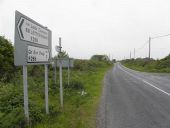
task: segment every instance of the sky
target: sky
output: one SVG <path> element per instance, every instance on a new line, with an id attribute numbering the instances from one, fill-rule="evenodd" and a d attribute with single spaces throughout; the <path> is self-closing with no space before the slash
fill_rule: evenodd
<path id="1" fill-rule="evenodd" d="M 58 45 L 58 38 L 61 37 L 62 39 L 62 45 L 63 49 L 68 53 L 70 57 L 84 59 L 89 59 L 92 55 L 97 54 L 105 54 L 113 58 L 120 60 L 129 58 L 131 50 L 132 57 L 134 57 L 134 48 L 135 50 L 135 57 L 148 57 L 148 38 L 163 35 L 170 34 L 170 0 L 47 0 L 0 0 L 0 35 L 5 37 L 13 42 L 14 42 L 14 36 L 15 10 L 17 10 L 34 20 L 43 25 L 48 27 L 52 32 L 52 52 L 53 56 L 57 54 L 55 50 L 55 46 Z M 156 58 L 154 59 L 166 57 L 170 52 L 170 36 L 160 38 L 152 39 L 151 42 L 151 57 Z"/>

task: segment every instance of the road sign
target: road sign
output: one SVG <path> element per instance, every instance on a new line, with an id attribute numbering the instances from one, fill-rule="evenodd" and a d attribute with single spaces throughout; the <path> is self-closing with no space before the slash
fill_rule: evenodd
<path id="1" fill-rule="evenodd" d="M 48 46 L 48 31 L 42 27 L 30 21 L 23 17 L 21 17 L 17 26 L 19 34 L 21 39 L 27 41 L 34 43 L 36 43 L 42 45 Z"/>
<path id="2" fill-rule="evenodd" d="M 31 19 L 17 11 L 16 10 L 15 17 L 15 47 L 14 58 L 14 62 L 16 66 L 22 65 L 35 64 L 48 64 L 51 58 L 51 32 L 50 30 Z"/>
<path id="3" fill-rule="evenodd" d="M 28 52 L 27 57 L 27 61 L 28 63 L 41 62 L 45 62 L 49 60 L 49 53 L 48 49 L 41 48 L 32 46 L 28 46 L 27 50 Z"/>
<path id="4" fill-rule="evenodd" d="M 73 67 L 74 65 L 74 60 L 69 58 L 66 58 L 62 59 L 57 59 L 57 66 L 58 68 L 60 64 L 60 60 L 62 64 L 62 67 L 66 68 L 69 67 Z"/>
<path id="5" fill-rule="evenodd" d="M 55 48 L 57 52 L 60 52 L 61 51 L 61 47 L 60 46 L 56 46 Z"/>
<path id="6" fill-rule="evenodd" d="M 23 78 L 24 98 L 24 106 L 25 118 L 26 116 L 28 123 L 29 121 L 29 116 L 28 97 L 28 93 L 27 74 L 27 65 L 30 64 L 44 64 L 45 66 L 45 98 L 46 114 L 50 113 L 49 112 L 48 101 L 48 65 L 46 65 L 50 63 L 51 55 L 51 32 L 50 30 L 31 19 L 17 11 L 15 13 L 15 44 L 14 59 L 14 63 L 16 66 L 23 65 Z"/>

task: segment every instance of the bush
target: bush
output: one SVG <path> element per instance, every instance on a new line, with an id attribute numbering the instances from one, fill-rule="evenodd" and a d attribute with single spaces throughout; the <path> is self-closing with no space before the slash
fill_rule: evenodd
<path id="1" fill-rule="evenodd" d="M 136 59 L 137 60 L 131 59 L 123 60 L 122 63 L 126 66 L 130 68 L 142 71 L 155 72 L 170 72 L 170 55 L 168 55 L 168 56 L 160 60 L 152 60 L 154 59 L 148 60 L 148 58 L 143 58 L 145 59 L 140 58 Z"/>
<path id="2" fill-rule="evenodd" d="M 76 90 L 84 90 L 85 89 L 84 86 L 82 82 L 77 80 L 72 80 L 69 85 L 65 83 L 64 84 L 64 88 Z"/>
<path id="3" fill-rule="evenodd" d="M 23 96 L 20 89 L 20 92 L 19 89 L 12 85 L 8 84 L 6 85 L 1 85 L 0 90 L 0 112 L 3 116 L 0 117 L 0 125 L 2 128 L 11 127 L 15 127 L 19 126 L 19 125 L 24 123 L 23 106 Z"/>
<path id="4" fill-rule="evenodd" d="M 104 67 L 109 65 L 111 64 L 107 61 L 103 61 L 91 60 L 78 60 L 78 59 L 74 61 L 74 69 L 82 71 L 86 70 L 89 71 L 93 71 L 97 69 L 97 68 Z"/>

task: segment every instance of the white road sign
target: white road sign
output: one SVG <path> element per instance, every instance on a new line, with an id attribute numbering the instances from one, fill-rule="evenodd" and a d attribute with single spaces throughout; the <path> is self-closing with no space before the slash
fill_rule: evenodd
<path id="1" fill-rule="evenodd" d="M 57 52 L 60 52 L 61 48 L 60 46 L 56 46 L 55 48 Z"/>
<path id="2" fill-rule="evenodd" d="M 51 32 L 48 28 L 43 26 L 30 18 L 17 11 L 16 10 L 15 17 L 15 40 L 14 47 L 15 45 L 14 58 L 14 62 L 16 66 L 22 65 L 39 64 L 49 64 L 52 57 L 51 52 L 52 47 L 51 49 L 52 36 Z"/>
<path id="3" fill-rule="evenodd" d="M 49 53 L 48 49 L 41 48 L 32 46 L 28 46 L 27 52 L 28 50 L 27 57 L 27 61 L 28 63 L 33 62 L 31 63 L 36 62 L 45 62 L 49 60 Z"/>
<path id="4" fill-rule="evenodd" d="M 19 34 L 21 39 L 27 41 L 34 43 L 40 44 L 43 45 L 48 46 L 48 31 L 41 27 L 28 20 L 25 18 L 21 17 L 20 21 L 19 22 L 17 27 L 18 27 Z"/>

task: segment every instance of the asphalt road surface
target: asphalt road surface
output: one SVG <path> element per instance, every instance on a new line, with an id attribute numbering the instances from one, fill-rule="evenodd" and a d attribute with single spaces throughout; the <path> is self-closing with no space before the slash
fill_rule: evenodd
<path id="1" fill-rule="evenodd" d="M 134 71 L 123 66 L 121 64 L 117 63 L 111 71 L 109 71 L 105 77 L 104 83 L 103 96 L 102 95 L 101 103 L 98 114 L 98 128 L 170 128 L 170 74 L 161 74 L 145 73 Z"/>

